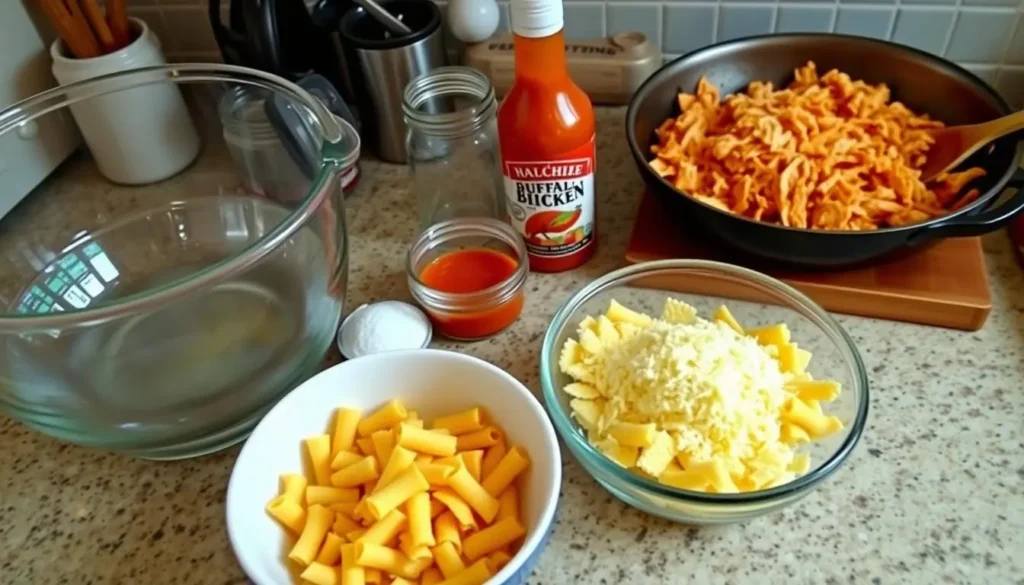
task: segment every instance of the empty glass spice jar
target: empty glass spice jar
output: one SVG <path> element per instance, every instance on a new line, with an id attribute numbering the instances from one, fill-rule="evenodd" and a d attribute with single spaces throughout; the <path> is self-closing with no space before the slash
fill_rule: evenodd
<path id="1" fill-rule="evenodd" d="M 403 111 L 407 129 L 406 141 L 412 192 L 415 198 L 421 231 L 439 222 L 465 217 L 487 217 L 505 221 L 505 216 L 496 121 L 497 104 L 493 88 L 488 78 L 478 71 L 467 67 L 450 66 L 437 68 L 412 80 L 404 90 Z"/>

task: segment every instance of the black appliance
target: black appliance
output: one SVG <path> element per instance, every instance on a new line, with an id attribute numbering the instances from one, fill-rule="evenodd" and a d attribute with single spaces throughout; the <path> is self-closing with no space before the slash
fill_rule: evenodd
<path id="1" fill-rule="evenodd" d="M 225 63 L 250 67 L 279 75 L 295 82 L 312 73 L 318 73 L 332 83 L 343 95 L 348 93 L 347 80 L 336 38 L 337 25 L 341 15 L 351 4 L 346 0 L 229 0 L 229 23 L 221 22 L 221 0 L 209 0 L 209 17 L 214 34 Z"/>

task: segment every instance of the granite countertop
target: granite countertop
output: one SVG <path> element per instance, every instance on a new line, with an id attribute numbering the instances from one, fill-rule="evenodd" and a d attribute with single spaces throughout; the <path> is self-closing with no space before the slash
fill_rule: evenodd
<path id="1" fill-rule="evenodd" d="M 868 428 L 850 461 L 817 491 L 787 510 L 740 525 L 710 528 L 685 527 L 642 514 L 614 500 L 567 455 L 559 512 L 553 538 L 529 583 L 548 585 L 567 583 L 733 583 L 737 584 L 1024 583 L 1024 308 L 1024 272 L 1015 264 L 1007 236 L 1001 233 L 987 237 L 985 245 L 993 295 L 993 311 L 984 329 L 971 333 L 844 316 L 838 318 L 857 342 L 871 375 L 872 405 Z M 226 584 L 247 582 L 231 552 L 224 525 L 224 499 L 228 477 L 239 448 L 190 461 L 163 463 L 134 460 L 58 443 L 0 415 L 0 584 Z M 489 340 L 471 344 L 434 343 L 490 360 L 539 393 L 537 370 L 541 338 L 557 305 L 589 280 L 621 265 L 642 186 L 622 138 L 622 109 L 599 110 L 599 193 L 601 246 L 587 265 L 569 273 L 530 276 L 525 314 L 512 328 Z M 409 298 L 401 261 L 416 224 L 402 168 L 365 161 L 363 183 L 346 204 L 352 253 L 347 308 L 376 299 Z M 79 182 L 76 213 L 115 207 L 117 191 Z M 56 213 L 49 204 L 33 202 L 34 206 Z"/>

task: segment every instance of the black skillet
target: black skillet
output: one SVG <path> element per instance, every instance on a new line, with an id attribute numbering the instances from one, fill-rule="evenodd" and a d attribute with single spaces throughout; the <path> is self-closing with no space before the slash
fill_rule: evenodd
<path id="1" fill-rule="evenodd" d="M 692 93 L 700 77 L 706 76 L 726 95 L 744 90 L 752 80 L 773 81 L 777 87 L 791 82 L 794 69 L 814 60 L 820 73 L 835 67 L 856 79 L 888 84 L 895 98 L 916 112 L 925 112 L 950 125 L 983 122 L 1012 113 L 1006 101 L 977 76 L 949 61 L 902 45 L 860 37 L 816 34 L 787 34 L 745 38 L 697 50 L 668 63 L 646 81 L 632 97 L 626 116 L 627 141 L 639 170 L 649 188 L 675 213 L 681 226 L 694 227 L 750 255 L 788 265 L 808 267 L 843 267 L 875 260 L 898 251 L 952 237 L 978 236 L 1005 227 L 1024 207 L 1024 188 L 1000 202 L 1004 189 L 1024 185 L 1024 174 L 1018 169 L 1022 148 L 1017 136 L 1004 137 L 966 161 L 965 166 L 983 166 L 989 175 L 970 184 L 983 192 L 977 201 L 958 211 L 922 223 L 862 232 L 845 232 L 792 228 L 755 221 L 711 207 L 677 190 L 648 167 L 649 147 L 655 140 L 653 130 L 668 117 L 678 115 L 676 95 L 680 90 Z"/>

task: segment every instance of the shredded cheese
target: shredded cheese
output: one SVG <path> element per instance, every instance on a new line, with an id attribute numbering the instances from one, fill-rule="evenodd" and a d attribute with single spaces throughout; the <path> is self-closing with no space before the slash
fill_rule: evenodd
<path id="1" fill-rule="evenodd" d="M 779 442 L 779 412 L 785 402 L 784 377 L 777 363 L 754 338 L 741 335 L 724 322 L 695 319 L 689 323 L 671 323 L 656 319 L 633 336 L 604 348 L 604 358 L 594 372 L 596 390 L 609 400 L 598 429 L 602 433 L 611 422 L 619 419 L 640 423 L 654 422 L 675 432 L 676 450 L 687 453 L 693 460 L 705 460 L 721 455 L 742 459 L 752 458 L 759 447 Z"/>

